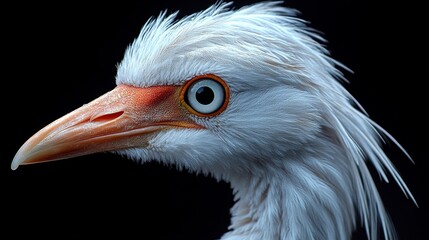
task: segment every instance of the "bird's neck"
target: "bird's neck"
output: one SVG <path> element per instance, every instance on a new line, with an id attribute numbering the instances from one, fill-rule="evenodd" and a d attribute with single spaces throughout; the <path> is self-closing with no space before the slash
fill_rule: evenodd
<path id="1" fill-rule="evenodd" d="M 346 165 L 341 163 L 342 152 L 338 151 L 334 159 L 327 154 L 323 156 L 316 153 L 280 160 L 275 169 L 271 169 L 267 174 L 259 176 L 241 176 L 230 180 L 237 201 L 231 210 L 232 218 L 229 232 L 223 236 L 221 240 L 280 239 L 349 239 L 354 226 L 354 211 L 352 189 L 351 170 Z"/>

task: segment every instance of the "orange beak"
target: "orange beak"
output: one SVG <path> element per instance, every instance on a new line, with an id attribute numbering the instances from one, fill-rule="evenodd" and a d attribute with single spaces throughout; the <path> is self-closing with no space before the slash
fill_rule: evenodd
<path id="1" fill-rule="evenodd" d="M 25 142 L 14 157 L 11 167 L 14 171 L 20 165 L 30 164 L 65 159 L 100 152 L 143 147 L 147 146 L 150 139 L 160 131 L 170 128 L 203 128 L 188 117 L 185 109 L 181 107 L 179 99 L 180 86 L 160 86 L 145 88 L 141 88 L 124 85 L 120 85 L 106 94 L 60 118 L 42 129 Z"/>

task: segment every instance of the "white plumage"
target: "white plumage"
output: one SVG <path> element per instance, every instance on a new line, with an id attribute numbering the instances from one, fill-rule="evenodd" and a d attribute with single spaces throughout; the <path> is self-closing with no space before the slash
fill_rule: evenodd
<path id="1" fill-rule="evenodd" d="M 369 239 L 377 239 L 380 224 L 385 239 L 395 239 L 395 233 L 367 166 L 371 164 L 386 182 L 391 175 L 407 196 L 413 197 L 402 179 L 382 149 L 380 141 L 384 135 L 405 151 L 386 131 L 369 119 L 340 81 L 345 80 L 339 68 L 345 67 L 328 56 L 328 52 L 319 42 L 324 40 L 296 17 L 294 10 L 283 7 L 279 2 L 263 2 L 235 10 L 230 9 L 231 3 L 218 3 L 206 10 L 175 21 L 176 14 L 167 16 L 165 12 L 145 25 L 138 37 L 128 49 L 118 68 L 116 79 L 118 86 L 125 85 L 146 89 L 158 86 L 181 86 L 197 76 L 212 74 L 222 79 L 229 88 L 229 100 L 225 109 L 217 115 L 205 117 L 187 112 L 186 117 L 202 128 L 175 127 L 163 128 L 140 141 L 142 145 L 131 144 L 126 147 L 101 149 L 116 152 L 141 162 L 156 160 L 194 171 L 208 174 L 231 183 L 237 201 L 231 211 L 232 219 L 230 231 L 223 236 L 222 240 L 281 239 L 348 239 L 357 225 L 363 224 Z M 58 135 L 86 119 L 90 122 L 120 118 L 124 111 L 110 110 L 104 105 L 90 116 L 83 115 L 56 133 Z M 13 169 L 20 164 L 40 161 L 28 161 L 27 142 L 17 154 L 12 164 Z M 147 114 L 147 121 L 159 112 Z M 65 155 L 51 160 L 72 157 Z M 33 148 L 42 148 L 40 144 Z"/>

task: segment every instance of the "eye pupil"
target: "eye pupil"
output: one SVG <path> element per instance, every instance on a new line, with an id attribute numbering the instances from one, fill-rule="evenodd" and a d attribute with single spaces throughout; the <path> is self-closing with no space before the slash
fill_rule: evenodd
<path id="1" fill-rule="evenodd" d="M 204 105 L 207 105 L 213 102 L 215 96 L 213 91 L 210 87 L 204 86 L 202 87 L 200 87 L 196 92 L 196 100 L 200 103 Z"/>

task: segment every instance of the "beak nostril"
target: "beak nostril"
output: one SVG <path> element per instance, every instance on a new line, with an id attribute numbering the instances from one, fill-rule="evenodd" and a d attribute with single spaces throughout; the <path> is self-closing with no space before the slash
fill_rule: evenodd
<path id="1" fill-rule="evenodd" d="M 124 111 L 120 111 L 118 112 L 113 113 L 98 115 L 100 116 L 96 116 L 90 119 L 90 122 L 105 122 L 113 120 L 123 115 Z"/>

